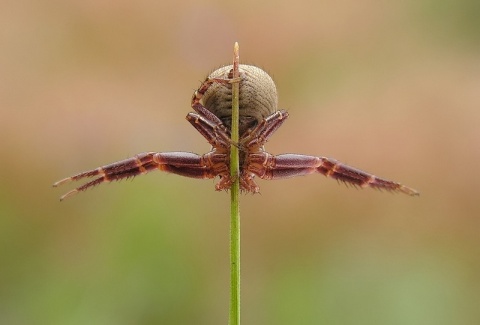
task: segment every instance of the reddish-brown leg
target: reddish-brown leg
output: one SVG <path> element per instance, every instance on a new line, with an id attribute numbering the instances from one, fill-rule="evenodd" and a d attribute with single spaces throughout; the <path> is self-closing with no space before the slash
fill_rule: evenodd
<path id="1" fill-rule="evenodd" d="M 246 134 L 241 140 L 241 145 L 247 149 L 255 151 L 255 148 L 259 148 L 263 146 L 273 134 L 285 121 L 289 116 L 287 110 L 280 110 L 273 113 L 261 121 L 256 128 Z"/>
<path id="2" fill-rule="evenodd" d="M 225 130 L 222 124 L 217 124 L 214 122 L 207 119 L 203 116 L 197 113 L 189 112 L 186 117 L 187 121 L 191 123 L 194 128 L 215 148 L 223 147 L 227 151 L 230 147 L 231 140 L 229 134 Z"/>
<path id="3" fill-rule="evenodd" d="M 196 113 L 188 113 L 186 118 L 207 140 L 214 148 L 218 145 L 225 148 L 229 147 L 232 143 L 230 136 L 230 132 L 220 119 L 201 104 L 200 101 L 205 93 L 213 83 L 217 83 L 228 84 L 238 80 L 233 78 L 229 79 L 217 78 L 207 78 L 193 95 L 191 102 L 191 106 Z"/>
<path id="4" fill-rule="evenodd" d="M 192 178 L 206 179 L 227 173 L 228 175 L 228 155 L 223 154 L 213 151 L 201 156 L 193 153 L 185 152 L 172 152 L 158 153 L 154 152 L 142 153 L 130 158 L 72 176 L 56 182 L 53 186 L 55 187 L 68 182 L 96 176 L 100 176 L 99 177 L 67 193 L 60 198 L 62 200 L 81 191 L 102 183 L 117 180 L 124 179 L 147 173 L 155 169 Z"/>
<path id="5" fill-rule="evenodd" d="M 240 176 L 240 189 L 245 192 L 259 193 L 260 187 L 255 183 L 254 179 L 255 175 L 264 173 L 263 161 L 270 155 L 263 150 L 264 145 L 273 134 L 283 123 L 288 117 L 288 113 L 284 110 L 279 110 L 264 118 L 254 129 L 247 132 L 240 141 L 240 149 L 245 153 L 247 157 Z M 249 157 L 258 157 L 253 161 Z"/>
<path id="6" fill-rule="evenodd" d="M 248 170 L 263 179 L 282 179 L 296 176 L 300 176 L 318 172 L 324 175 L 354 186 L 365 187 L 371 187 L 371 188 L 402 192 L 409 195 L 418 195 L 419 193 L 413 189 L 392 181 L 380 178 L 376 176 L 355 168 L 341 163 L 334 159 L 328 158 L 294 154 L 285 154 L 274 156 L 264 152 L 261 152 L 249 155 Z"/>
<path id="7" fill-rule="evenodd" d="M 213 83 L 229 84 L 233 82 L 239 81 L 238 79 L 208 78 L 208 76 L 201 85 L 194 93 L 191 100 L 191 107 L 198 113 L 203 116 L 208 120 L 214 122 L 218 125 L 222 125 L 228 134 L 230 130 L 227 130 L 220 119 L 201 104 L 200 101 L 206 92 Z"/>
<path id="8" fill-rule="evenodd" d="M 101 183 L 128 178 L 147 173 L 156 169 L 192 178 L 213 178 L 220 175 L 221 180 L 216 187 L 218 191 L 231 184 L 229 173 L 229 151 L 231 143 L 229 132 L 220 119 L 199 103 L 202 97 L 213 82 L 230 83 L 236 80 L 215 78 L 206 80 L 194 94 L 192 98 L 192 107 L 196 113 L 189 113 L 186 118 L 208 141 L 215 149 L 202 156 L 193 153 L 183 152 L 173 152 L 161 153 L 151 152 L 138 154 L 134 157 L 117 162 L 72 176 L 56 182 L 55 187 L 67 182 L 95 176 L 99 177 L 63 195 L 61 200 Z"/>

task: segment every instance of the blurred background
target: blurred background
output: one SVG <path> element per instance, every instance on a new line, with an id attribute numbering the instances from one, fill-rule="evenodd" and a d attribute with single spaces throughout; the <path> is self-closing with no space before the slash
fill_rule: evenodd
<path id="1" fill-rule="evenodd" d="M 157 172 L 128 181 L 103 185 L 59 203 L 58 198 L 78 183 L 51 188 L 53 181 L 146 151 L 178 151 L 207 152 L 210 146 L 185 119 L 193 92 L 210 71 L 231 61 L 234 41 L 239 41 L 241 62 L 258 65 L 270 73 L 277 83 L 280 107 L 289 110 L 290 118 L 268 143 L 267 150 L 275 154 L 292 152 L 332 157 L 385 178 L 396 180 L 422 192 L 420 197 L 352 189 L 320 175 L 270 182 L 259 180 L 261 195 L 242 195 L 242 323 L 247 324 L 480 324 L 480 207 L 478 194 L 480 151 L 480 2 L 472 0 L 360 1 L 200 1 L 24 1 L 2 0 L 0 8 L 0 324 L 227 324 L 229 297 L 229 194 L 214 191 L 215 181 L 189 179 Z"/>

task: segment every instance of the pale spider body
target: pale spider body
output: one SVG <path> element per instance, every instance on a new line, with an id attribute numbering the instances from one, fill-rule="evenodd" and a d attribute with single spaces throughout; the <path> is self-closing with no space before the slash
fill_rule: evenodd
<path id="1" fill-rule="evenodd" d="M 277 111 L 278 103 L 278 98 L 275 84 L 271 77 L 263 70 L 255 66 L 239 64 L 239 69 L 241 81 L 239 95 L 239 133 L 240 137 L 249 129 L 251 129 L 259 123 L 265 118 Z M 231 84 L 213 83 L 203 95 L 202 100 L 204 106 L 221 120 L 228 130 L 231 130 L 232 106 L 231 102 L 232 98 Z M 210 74 L 206 79 L 232 79 L 231 71 L 233 66 L 231 65 L 217 69 Z"/>
<path id="2" fill-rule="evenodd" d="M 281 179 L 315 173 L 319 173 L 350 185 L 402 192 L 409 195 L 419 195 L 416 191 L 399 183 L 387 180 L 341 163 L 332 158 L 292 154 L 271 155 L 264 150 L 264 146 L 273 133 L 278 129 L 289 116 L 286 111 L 277 109 L 277 91 L 272 78 L 260 68 L 249 65 L 240 65 L 239 126 L 239 143 L 232 143 L 230 132 L 231 124 L 232 89 L 231 84 L 233 74 L 231 65 L 217 69 L 212 72 L 193 95 L 191 105 L 195 112 L 188 113 L 186 118 L 192 125 L 212 146 L 211 150 L 203 155 L 187 152 L 152 152 L 142 153 L 130 158 L 72 176 L 56 182 L 54 186 L 88 177 L 96 177 L 95 179 L 63 195 L 60 200 L 104 182 L 132 177 L 155 170 L 159 170 L 192 178 L 207 179 L 219 177 L 220 181 L 215 186 L 216 190 L 229 190 L 233 181 L 230 175 L 230 149 L 232 145 L 239 147 L 239 162 L 240 172 L 238 176 L 241 190 L 245 192 L 258 193 L 260 189 L 253 179 L 257 177 L 267 180 Z"/>

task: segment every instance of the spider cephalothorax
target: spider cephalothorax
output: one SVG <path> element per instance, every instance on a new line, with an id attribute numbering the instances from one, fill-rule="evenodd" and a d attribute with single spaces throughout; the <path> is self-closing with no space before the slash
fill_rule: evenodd
<path id="1" fill-rule="evenodd" d="M 69 177 L 57 182 L 54 186 L 88 177 L 98 177 L 93 180 L 63 195 L 60 200 L 101 183 L 140 175 L 156 169 L 192 178 L 207 179 L 220 177 L 220 181 L 215 185 L 216 190 L 228 190 L 232 183 L 229 166 L 231 144 L 240 148 L 240 173 L 239 177 L 241 190 L 245 192 L 259 193 L 259 188 L 254 180 L 255 176 L 266 180 L 286 178 L 314 173 L 320 173 L 324 175 L 355 186 L 382 189 L 401 192 L 411 195 L 418 195 L 416 191 L 398 183 L 380 178 L 373 175 L 341 163 L 331 158 L 292 154 L 270 155 L 263 147 L 270 137 L 283 123 L 288 117 L 286 110 L 277 110 L 277 94 L 275 84 L 269 75 L 260 68 L 249 65 L 240 65 L 239 126 L 240 143 L 232 143 L 230 135 L 231 117 L 231 98 L 232 66 L 225 66 L 212 72 L 193 95 L 191 105 L 195 112 L 188 113 L 186 118 L 212 146 L 212 150 L 203 155 L 187 152 L 155 152 L 141 153 L 133 157 Z"/>

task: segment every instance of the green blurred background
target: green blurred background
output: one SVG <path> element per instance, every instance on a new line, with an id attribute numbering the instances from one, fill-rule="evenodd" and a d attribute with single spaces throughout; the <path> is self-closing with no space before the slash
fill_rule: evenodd
<path id="1" fill-rule="evenodd" d="M 213 68 L 231 62 L 233 42 L 239 41 L 242 62 L 258 65 L 271 73 L 277 83 L 280 107 L 290 110 L 290 118 L 269 142 L 267 149 L 274 154 L 290 152 L 329 156 L 420 190 L 420 198 L 347 188 L 319 175 L 281 181 L 259 181 L 263 194 L 242 196 L 242 322 L 246 324 L 480 324 L 480 206 L 478 193 L 480 152 L 480 2 L 472 0 L 358 1 L 159 1 L 24 1 L 2 0 L 0 8 L 0 324 L 227 324 L 229 289 L 229 194 L 215 192 L 213 180 L 200 181 L 159 173 L 101 186 L 59 204 L 58 197 L 73 187 L 69 184 L 54 190 L 50 185 L 58 179 L 145 151 L 209 151 L 208 143 L 184 120 L 193 91 Z"/>

